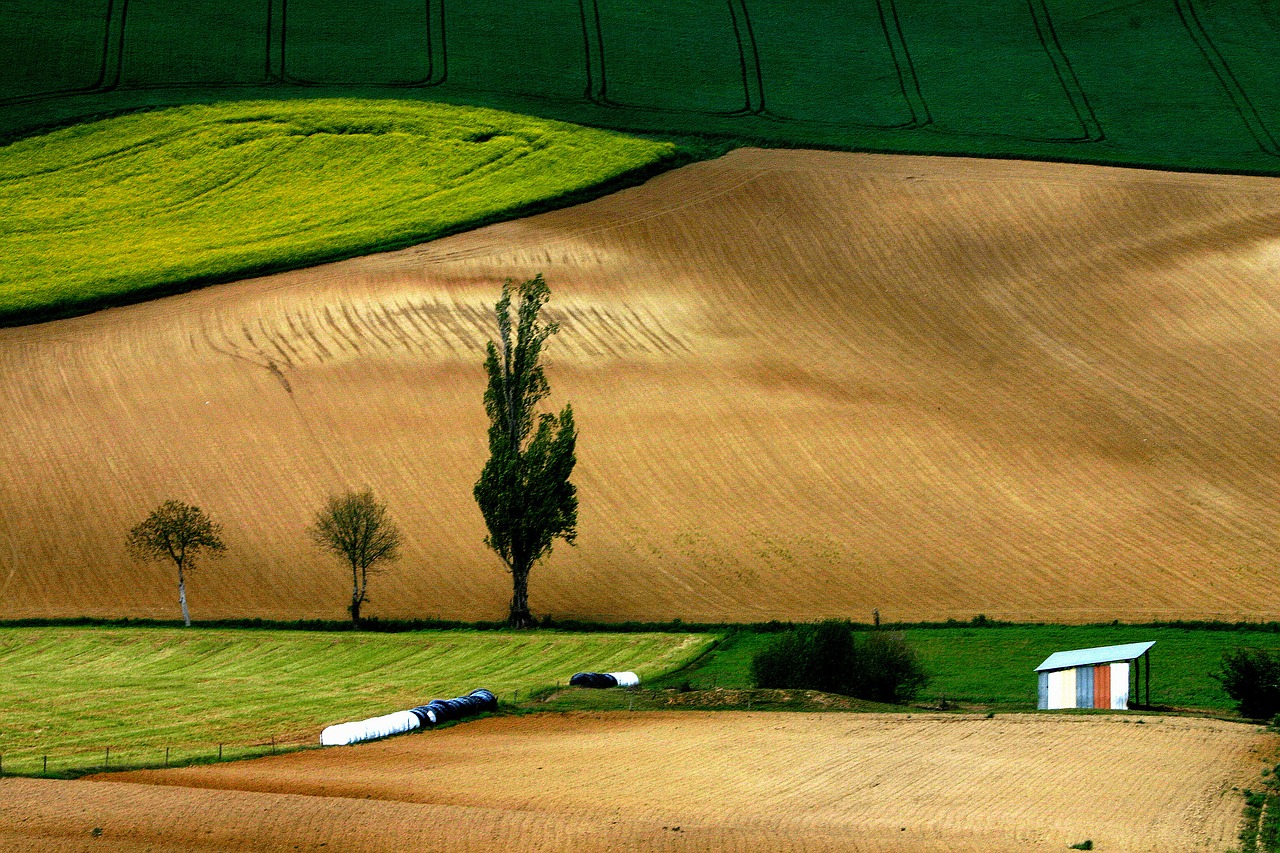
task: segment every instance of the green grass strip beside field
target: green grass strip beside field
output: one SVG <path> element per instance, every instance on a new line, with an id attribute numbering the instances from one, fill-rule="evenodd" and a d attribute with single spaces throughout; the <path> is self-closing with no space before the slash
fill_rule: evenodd
<path id="1" fill-rule="evenodd" d="M 544 709 L 668 708 L 660 690 L 750 689 L 750 660 L 775 634 L 737 629 L 719 642 L 713 633 L 430 630 L 391 634 L 287 630 L 49 627 L 0 629 L 0 759 L 5 773 L 40 774 L 47 754 L 51 776 L 102 768 L 110 746 L 110 766 L 159 766 L 168 747 L 172 764 L 217 758 L 220 743 L 226 758 L 263 754 L 271 737 L 281 746 L 312 745 L 325 724 L 383 714 L 486 686 L 508 704 L 518 698 L 523 707 L 578 670 L 636 670 L 646 687 L 638 694 L 604 691 L 559 692 Z M 1036 706 L 1036 666 L 1053 651 L 1153 640 L 1151 696 L 1156 707 L 1230 713 L 1234 704 L 1211 676 L 1226 650 L 1241 646 L 1280 650 L 1280 632 L 1259 630 L 1198 630 L 1175 627 L 1014 625 L 914 627 L 904 631 L 932 678 L 915 703 L 922 707 L 947 702 L 999 711 L 1029 711 Z"/>
<path id="2" fill-rule="evenodd" d="M 1280 650 L 1280 633 L 1248 630 L 1230 631 L 1196 630 L 1168 627 L 1016 625 L 979 627 L 913 628 L 904 632 L 909 643 L 917 650 L 931 679 L 917 700 L 924 703 L 951 702 L 988 705 L 1011 710 L 1033 710 L 1037 696 L 1037 679 L 1034 670 L 1051 652 L 1153 640 L 1157 643 L 1151 653 L 1151 697 L 1155 706 L 1230 712 L 1235 705 L 1210 674 L 1218 668 L 1224 651 L 1240 646 Z M 751 687 L 750 666 L 752 657 L 772 639 L 771 633 L 738 633 L 692 667 L 665 680 L 673 685 L 687 681 L 694 689 Z"/>
<path id="3" fill-rule="evenodd" d="M 1263 769 L 1262 790 L 1245 789 L 1243 793 L 1245 804 L 1241 829 L 1238 837 L 1241 843 L 1240 853 L 1277 853 L 1280 849 L 1280 783 L 1277 779 L 1280 766 Z"/>
<path id="4" fill-rule="evenodd" d="M 656 169 L 676 155 L 674 145 L 490 110 L 414 102 L 333 100 L 196 105 L 134 114 L 62 129 L 0 147 L 0 322 L 18 322 L 63 314 L 258 272 L 290 268 L 410 244 L 565 201 Z"/>
<path id="5" fill-rule="evenodd" d="M 566 683 L 573 672 L 634 670 L 645 680 L 681 666 L 704 651 L 713 640 L 712 635 L 441 631 L 388 634 L 184 629 L 0 628 L 0 752 L 6 773 L 39 773 L 43 755 L 50 755 L 50 772 L 70 767 L 86 769 L 100 763 L 108 746 L 116 764 L 160 764 L 167 746 L 174 762 L 196 754 L 207 759 L 220 743 L 237 747 L 275 737 L 282 743 L 316 743 L 323 725 L 371 717 L 486 688 L 508 703 L 517 694 Z"/>

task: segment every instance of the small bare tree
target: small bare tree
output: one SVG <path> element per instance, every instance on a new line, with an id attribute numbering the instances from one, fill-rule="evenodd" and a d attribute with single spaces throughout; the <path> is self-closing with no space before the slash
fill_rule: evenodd
<path id="1" fill-rule="evenodd" d="M 353 588 L 349 611 L 356 626 L 361 626 L 361 605 L 367 601 L 368 576 L 381 570 L 377 564 L 398 559 L 402 538 L 401 533 L 388 516 L 386 506 L 377 502 L 369 489 L 359 492 L 349 492 L 343 495 L 330 497 L 325 507 L 317 513 L 315 524 L 307 531 L 316 544 L 340 557 L 351 568 Z"/>
<path id="2" fill-rule="evenodd" d="M 195 568 L 197 556 L 204 551 L 211 557 L 221 556 L 226 549 L 220 537 L 221 525 L 214 523 L 200 508 L 175 500 L 168 500 L 155 509 L 145 520 L 131 529 L 126 540 L 126 549 L 137 560 L 170 560 L 176 565 L 178 573 L 179 598 L 184 625 L 191 627 L 185 588 L 185 573 Z"/>

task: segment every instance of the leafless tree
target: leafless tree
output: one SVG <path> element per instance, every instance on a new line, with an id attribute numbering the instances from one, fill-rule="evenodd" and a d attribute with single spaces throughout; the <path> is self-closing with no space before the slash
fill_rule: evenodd
<path id="1" fill-rule="evenodd" d="M 155 509 L 145 520 L 131 529 L 126 540 L 126 547 L 131 556 L 140 560 L 170 560 L 177 566 L 180 605 L 185 626 L 191 627 L 185 588 L 185 573 L 195 568 L 197 556 L 203 552 L 212 557 L 219 557 L 227 550 L 220 537 L 221 525 L 215 523 L 198 507 L 174 500 L 168 500 Z"/>
<path id="2" fill-rule="evenodd" d="M 330 497 L 325 507 L 317 513 L 315 524 L 307 531 L 318 546 L 335 554 L 350 567 L 353 586 L 349 610 L 356 627 L 361 625 L 361 606 L 367 599 L 368 576 L 381 570 L 377 564 L 397 560 L 403 536 L 388 515 L 386 506 L 377 502 L 370 489 Z"/>

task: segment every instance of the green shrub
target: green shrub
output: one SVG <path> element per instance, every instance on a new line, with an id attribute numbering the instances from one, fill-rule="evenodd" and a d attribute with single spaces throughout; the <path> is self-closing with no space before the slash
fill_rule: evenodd
<path id="1" fill-rule="evenodd" d="M 853 694 L 859 697 L 887 703 L 901 703 L 912 699 L 927 682 L 927 677 L 915 651 L 906 641 L 902 634 L 876 631 L 866 634 L 861 648 L 859 672 L 860 676 L 860 689 Z"/>
<path id="2" fill-rule="evenodd" d="M 776 635 L 753 659 L 751 665 L 752 680 L 755 686 L 769 688 L 796 686 L 810 681 L 811 656 L 806 647 L 806 639 L 804 629 L 793 629 Z"/>
<path id="3" fill-rule="evenodd" d="M 1223 655 L 1220 670 L 1212 676 L 1222 684 L 1224 690 L 1235 702 L 1241 715 L 1255 719 L 1272 719 L 1280 712 L 1280 653 L 1264 649 L 1238 648 L 1227 650 Z"/>
<path id="4" fill-rule="evenodd" d="M 762 649 L 752 661 L 752 678 L 756 687 L 810 689 L 843 694 L 880 702 L 897 703 L 908 701 L 926 684 L 927 678 L 915 652 L 901 634 L 884 632 L 855 633 L 851 623 L 829 620 L 815 625 L 801 626 L 780 634 Z"/>

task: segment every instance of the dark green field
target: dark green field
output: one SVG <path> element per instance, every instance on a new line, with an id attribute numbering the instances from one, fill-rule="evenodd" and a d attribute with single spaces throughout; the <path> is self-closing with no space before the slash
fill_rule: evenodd
<path id="1" fill-rule="evenodd" d="M 712 134 L 782 145 L 1027 157 L 1197 169 L 1280 173 L 1280 50 L 1280 11 L 1267 0 L 1146 0 L 1117 4 L 1095 0 L 670 0 L 659 9 L 627 0 L 368 0 L 359 4 L 323 0 L 69 0 L 9 0 L 0 28 L 0 133 L 143 105 L 232 98 L 288 98 L 351 93 L 474 103 L 607 127 L 684 134 Z"/>

